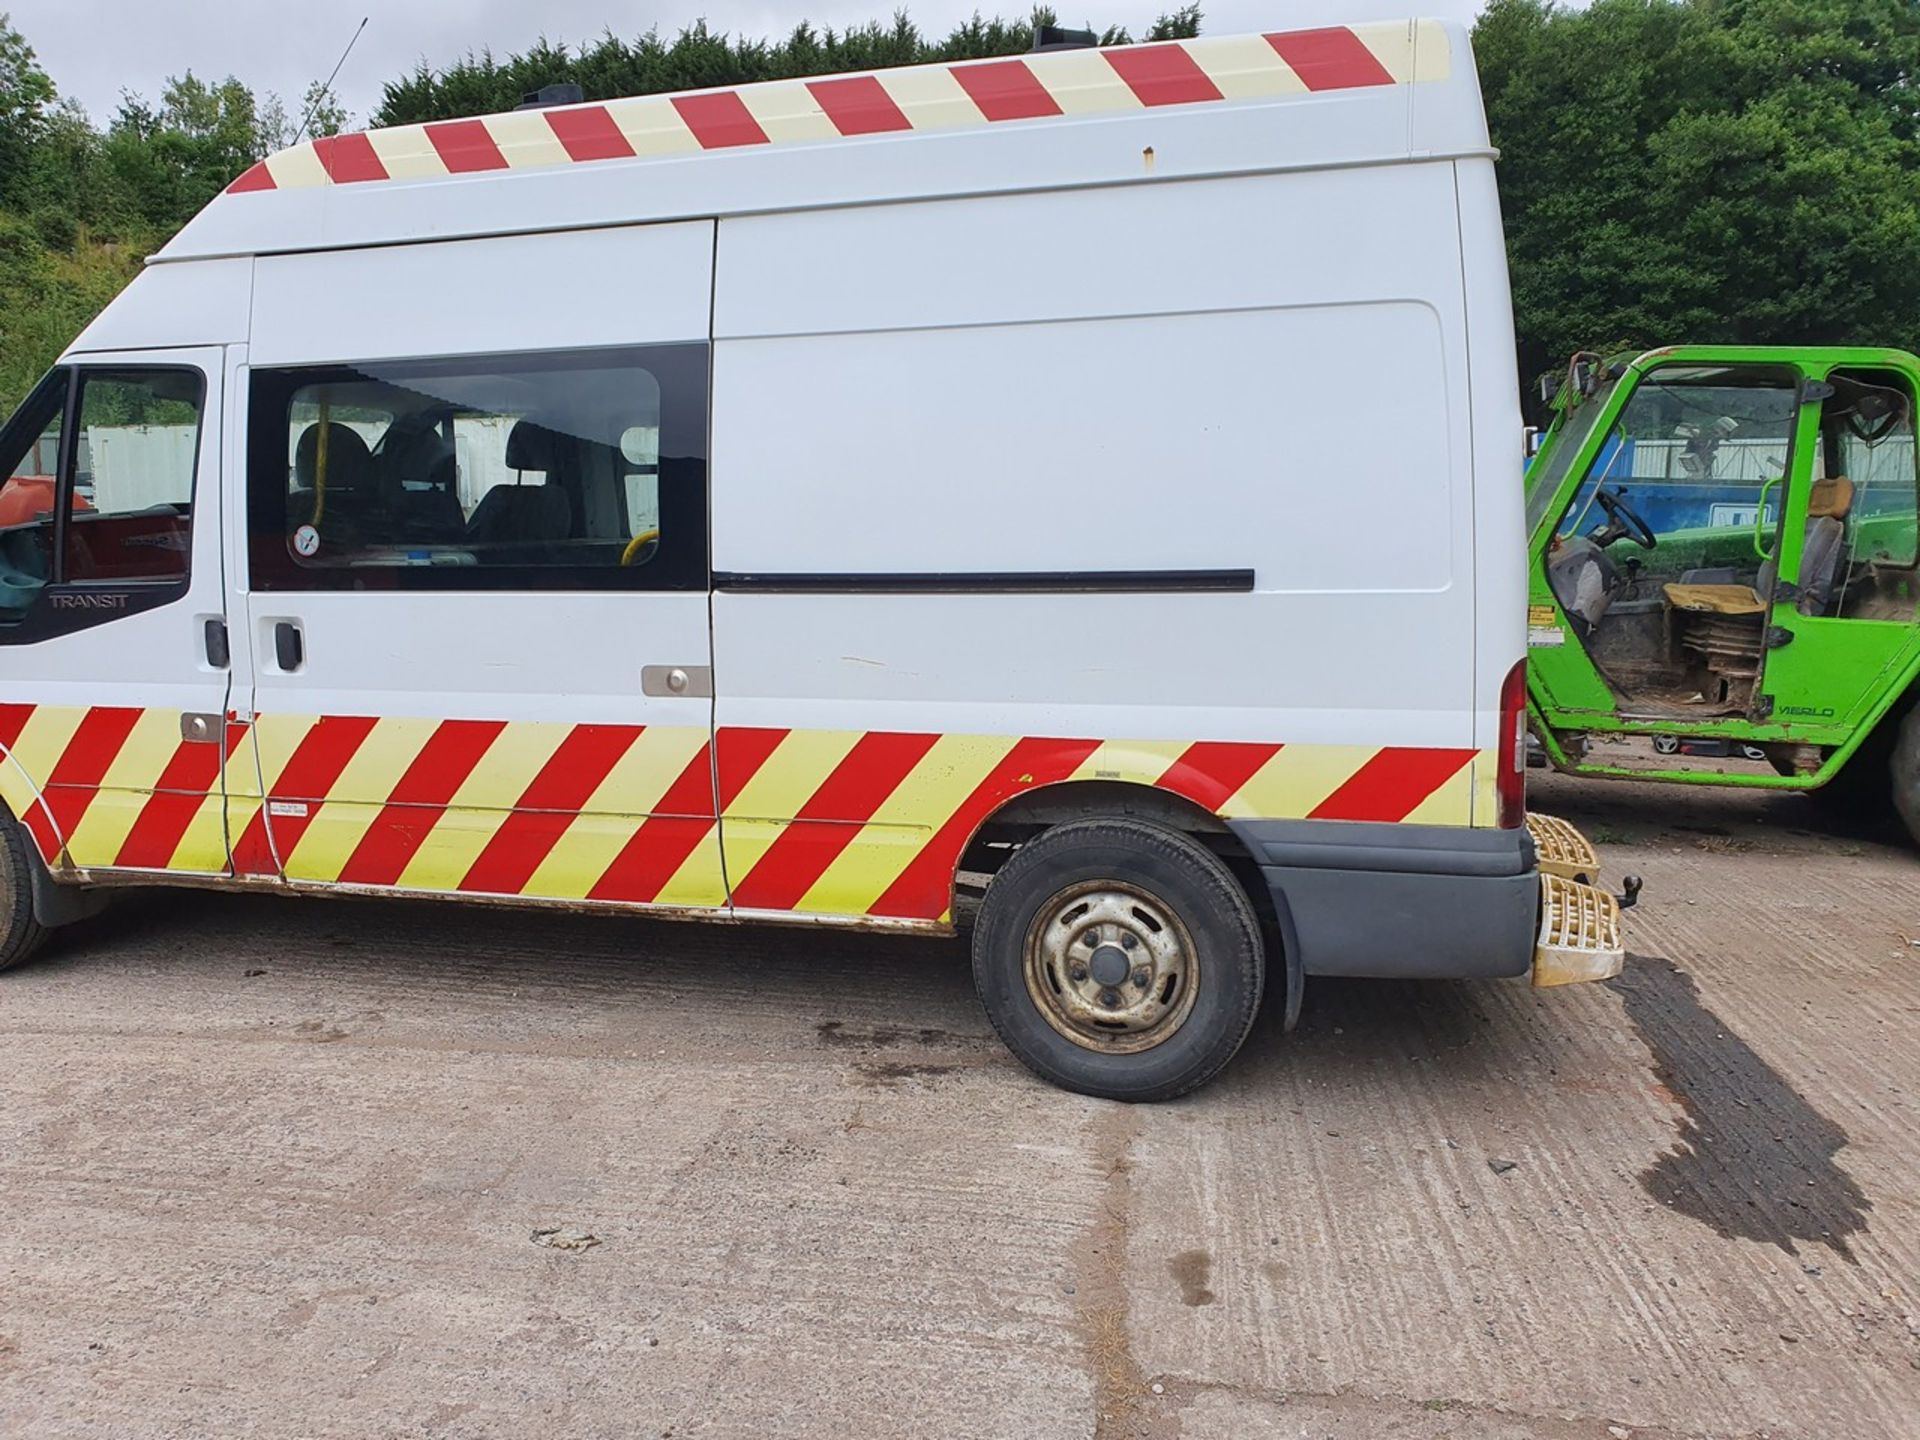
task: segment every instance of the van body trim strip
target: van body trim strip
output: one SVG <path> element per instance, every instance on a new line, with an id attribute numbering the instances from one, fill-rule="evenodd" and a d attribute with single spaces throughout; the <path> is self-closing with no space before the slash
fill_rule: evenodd
<path id="1" fill-rule="evenodd" d="M 1255 571 L 1250 568 L 1099 571 L 923 572 L 714 572 L 714 589 L 736 593 L 895 594 L 1016 594 L 1049 593 L 1108 594 L 1145 593 L 1251 593 L 1255 587 Z"/>

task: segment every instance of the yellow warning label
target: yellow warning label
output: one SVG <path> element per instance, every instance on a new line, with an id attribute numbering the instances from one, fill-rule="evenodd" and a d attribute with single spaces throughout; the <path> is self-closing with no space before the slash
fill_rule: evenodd
<path id="1" fill-rule="evenodd" d="M 1535 604 L 1528 607 L 1528 624 L 1530 628 L 1558 627 L 1559 622 L 1556 608 L 1550 604 Z"/>

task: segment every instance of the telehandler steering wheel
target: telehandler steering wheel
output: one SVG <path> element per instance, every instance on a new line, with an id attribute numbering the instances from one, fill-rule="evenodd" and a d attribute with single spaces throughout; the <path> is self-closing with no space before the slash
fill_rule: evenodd
<path id="1" fill-rule="evenodd" d="M 1596 489 L 1594 498 L 1608 516 L 1608 525 L 1588 536 L 1603 548 L 1620 538 L 1630 538 L 1643 549 L 1651 550 L 1657 546 L 1658 540 L 1647 524 L 1626 502 L 1622 495 L 1603 486 Z"/>
<path id="2" fill-rule="evenodd" d="M 622 567 L 633 566 L 644 549 L 658 543 L 661 533 L 660 529 L 654 528 L 645 531 L 633 537 L 624 548 L 620 562 Z"/>

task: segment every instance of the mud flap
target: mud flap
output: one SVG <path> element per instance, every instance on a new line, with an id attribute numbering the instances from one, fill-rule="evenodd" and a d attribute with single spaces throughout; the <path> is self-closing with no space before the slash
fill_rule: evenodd
<path id="1" fill-rule="evenodd" d="M 41 859 L 35 847 L 30 844 L 26 847 L 30 890 L 35 922 L 49 930 L 97 915 L 111 903 L 113 895 L 103 887 L 62 884 L 54 880 L 48 867 Z"/>

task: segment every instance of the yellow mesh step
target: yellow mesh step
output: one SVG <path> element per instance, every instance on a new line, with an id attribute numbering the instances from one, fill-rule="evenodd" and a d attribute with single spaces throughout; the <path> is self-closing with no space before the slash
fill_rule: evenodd
<path id="1" fill-rule="evenodd" d="M 1532 984 L 1544 987 L 1607 979 L 1622 972 L 1625 955 L 1618 904 L 1612 896 L 1596 887 L 1544 872 L 1541 876 L 1541 919 L 1532 968 Z"/>
<path id="2" fill-rule="evenodd" d="M 1526 815 L 1526 825 L 1535 845 L 1538 867 L 1544 873 L 1589 884 L 1599 879 L 1599 862 L 1593 846 L 1573 825 L 1556 817 L 1533 813 Z"/>

